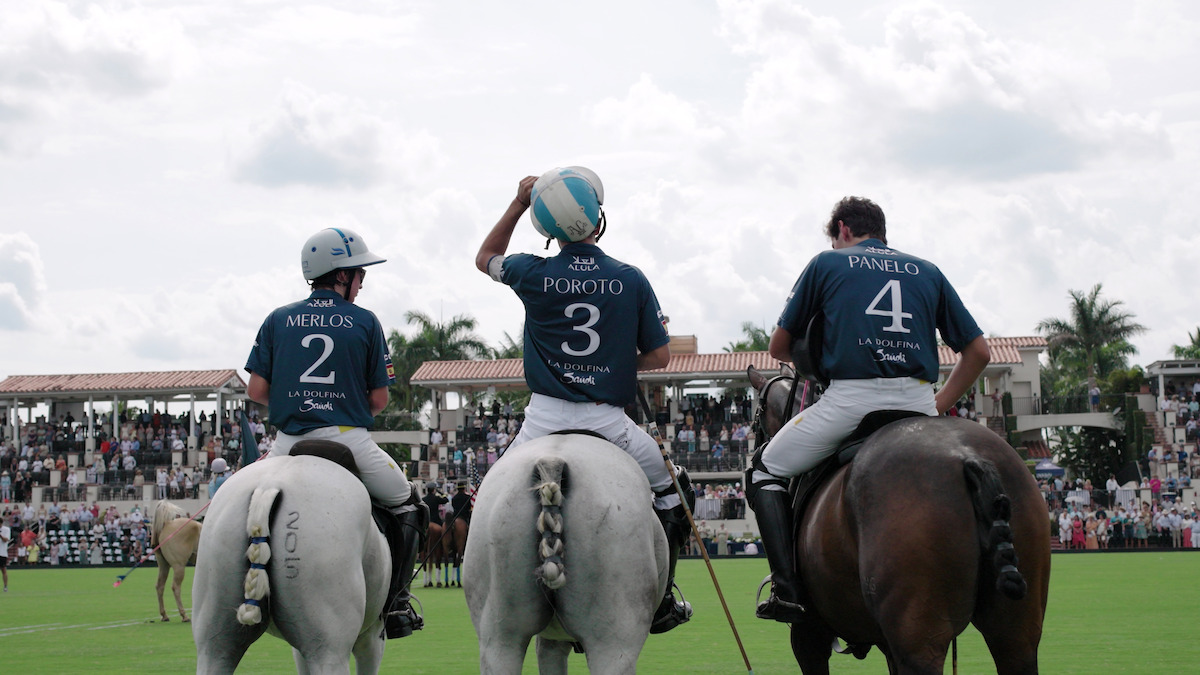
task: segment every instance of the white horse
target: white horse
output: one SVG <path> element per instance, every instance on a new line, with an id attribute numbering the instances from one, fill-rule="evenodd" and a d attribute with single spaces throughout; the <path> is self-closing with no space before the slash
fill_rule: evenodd
<path id="1" fill-rule="evenodd" d="M 479 640 L 481 674 L 520 674 L 529 641 L 536 634 L 539 672 L 565 674 L 572 643 L 582 643 L 591 673 L 634 673 L 656 609 L 666 590 L 669 560 L 667 539 L 653 510 L 650 484 L 634 459 L 609 442 L 589 435 L 549 435 L 512 448 L 488 472 L 478 492 L 463 568 L 465 596 Z"/>
<path id="2" fill-rule="evenodd" d="M 369 495 L 358 478 L 329 461 L 311 456 L 283 456 L 257 462 L 235 473 L 221 487 L 211 503 L 203 530 L 193 589 L 193 635 L 197 648 L 197 673 L 232 673 L 249 646 L 266 631 L 290 643 L 299 673 L 349 673 L 349 660 L 353 654 L 357 673 L 378 673 L 384 650 L 382 611 L 388 589 L 392 561 L 386 540 L 372 521 Z"/>

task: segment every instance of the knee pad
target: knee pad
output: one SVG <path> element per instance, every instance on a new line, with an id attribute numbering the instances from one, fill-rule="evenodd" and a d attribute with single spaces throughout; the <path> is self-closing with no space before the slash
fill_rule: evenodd
<path id="1" fill-rule="evenodd" d="M 695 489 L 691 483 L 690 478 L 685 468 L 676 466 L 676 477 L 679 483 L 682 493 L 682 498 L 688 506 L 689 511 L 694 511 L 696 500 Z M 664 497 L 675 493 L 673 483 L 671 486 L 654 492 L 655 497 Z"/>
<path id="2" fill-rule="evenodd" d="M 755 506 L 755 500 L 757 493 L 768 485 L 777 486 L 787 493 L 790 480 L 772 475 L 761 463 L 760 459 L 756 452 L 755 460 L 744 473 L 744 482 L 746 499 L 752 510 Z M 754 473 L 766 474 L 770 478 L 755 480 Z"/>

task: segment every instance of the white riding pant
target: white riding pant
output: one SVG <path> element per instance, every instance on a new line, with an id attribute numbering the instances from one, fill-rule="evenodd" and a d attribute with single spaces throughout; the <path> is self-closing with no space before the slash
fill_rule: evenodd
<path id="1" fill-rule="evenodd" d="M 810 471 L 834 453 L 840 442 L 850 435 L 867 413 L 879 410 L 905 410 L 937 415 L 936 404 L 931 383 L 913 378 L 877 378 L 833 381 L 816 403 L 801 412 L 784 425 L 763 450 L 761 461 L 771 475 L 756 470 L 751 479 L 756 483 L 776 477 L 788 478 Z M 770 482 L 761 489 L 784 490 L 781 486 Z"/>
<path id="2" fill-rule="evenodd" d="M 590 402 L 572 402 L 534 393 L 525 411 L 526 418 L 517 437 L 510 443 L 510 448 L 530 440 L 568 429 L 581 429 L 596 432 L 634 458 L 648 478 L 651 488 L 657 492 L 671 487 L 673 483 L 657 443 L 652 436 L 638 426 L 618 407 L 609 404 Z M 662 511 L 682 504 L 678 493 L 672 492 L 664 496 L 655 498 L 655 508 Z"/>
<path id="3" fill-rule="evenodd" d="M 270 455 L 288 455 L 293 445 L 300 440 L 314 439 L 335 441 L 349 448 L 357 466 L 360 478 L 373 499 L 388 507 L 399 507 L 409 499 L 411 492 L 410 484 L 403 469 L 373 441 L 368 430 L 361 427 L 344 427 L 332 426 L 320 428 L 295 436 L 278 432 Z"/>

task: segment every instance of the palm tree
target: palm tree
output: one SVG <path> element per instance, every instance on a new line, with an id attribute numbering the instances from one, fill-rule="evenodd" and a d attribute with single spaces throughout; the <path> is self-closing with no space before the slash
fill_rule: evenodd
<path id="1" fill-rule="evenodd" d="M 1137 351 L 1128 342 L 1129 338 L 1147 330 L 1144 326 L 1135 322 L 1133 313 L 1124 310 L 1122 301 L 1100 299 L 1102 285 L 1098 283 L 1086 295 L 1083 291 L 1069 290 L 1072 301 L 1069 319 L 1047 318 L 1038 323 L 1036 330 L 1045 336 L 1059 365 L 1081 370 L 1085 373 L 1089 391 L 1096 386 L 1097 373 L 1102 374 L 1115 368 L 1124 366 L 1124 357 Z"/>
<path id="2" fill-rule="evenodd" d="M 742 322 L 741 328 L 746 339 L 731 343 L 721 349 L 726 352 L 766 351 L 769 345 L 770 336 L 765 329 L 755 325 L 751 322 Z"/>
<path id="3" fill-rule="evenodd" d="M 388 341 L 396 378 L 392 391 L 398 409 L 407 412 L 418 412 L 428 397 L 411 384 L 411 377 L 424 361 L 476 359 L 489 356 L 492 351 L 484 341 L 474 333 L 476 322 L 474 318 L 464 315 L 455 316 L 449 322 L 439 323 L 420 311 L 409 311 L 404 315 L 408 324 L 417 326 L 417 333 L 410 337 L 394 329 L 389 333 Z"/>
<path id="4" fill-rule="evenodd" d="M 1194 333 L 1189 332 L 1188 337 L 1191 343 L 1185 346 L 1173 345 L 1172 349 L 1176 359 L 1200 359 L 1200 327 L 1198 327 Z"/>

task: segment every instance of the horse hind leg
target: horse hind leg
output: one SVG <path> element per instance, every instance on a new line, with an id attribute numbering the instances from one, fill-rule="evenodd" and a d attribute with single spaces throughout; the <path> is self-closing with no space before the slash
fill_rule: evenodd
<path id="1" fill-rule="evenodd" d="M 181 591 L 185 576 L 186 570 L 185 564 L 180 564 L 177 566 L 173 566 L 173 571 L 172 590 L 182 622 L 187 623 L 190 621 L 183 604 Z"/>
<path id="2" fill-rule="evenodd" d="M 539 636 L 536 640 L 536 653 L 539 675 L 566 675 L 568 671 L 568 658 L 573 646 L 569 642 L 549 639 Z"/>
<path id="3" fill-rule="evenodd" d="M 170 569 L 161 559 L 158 563 L 158 577 L 156 583 L 156 591 L 161 621 L 166 622 L 170 621 L 164 602 L 164 595 L 168 576 Z"/>

